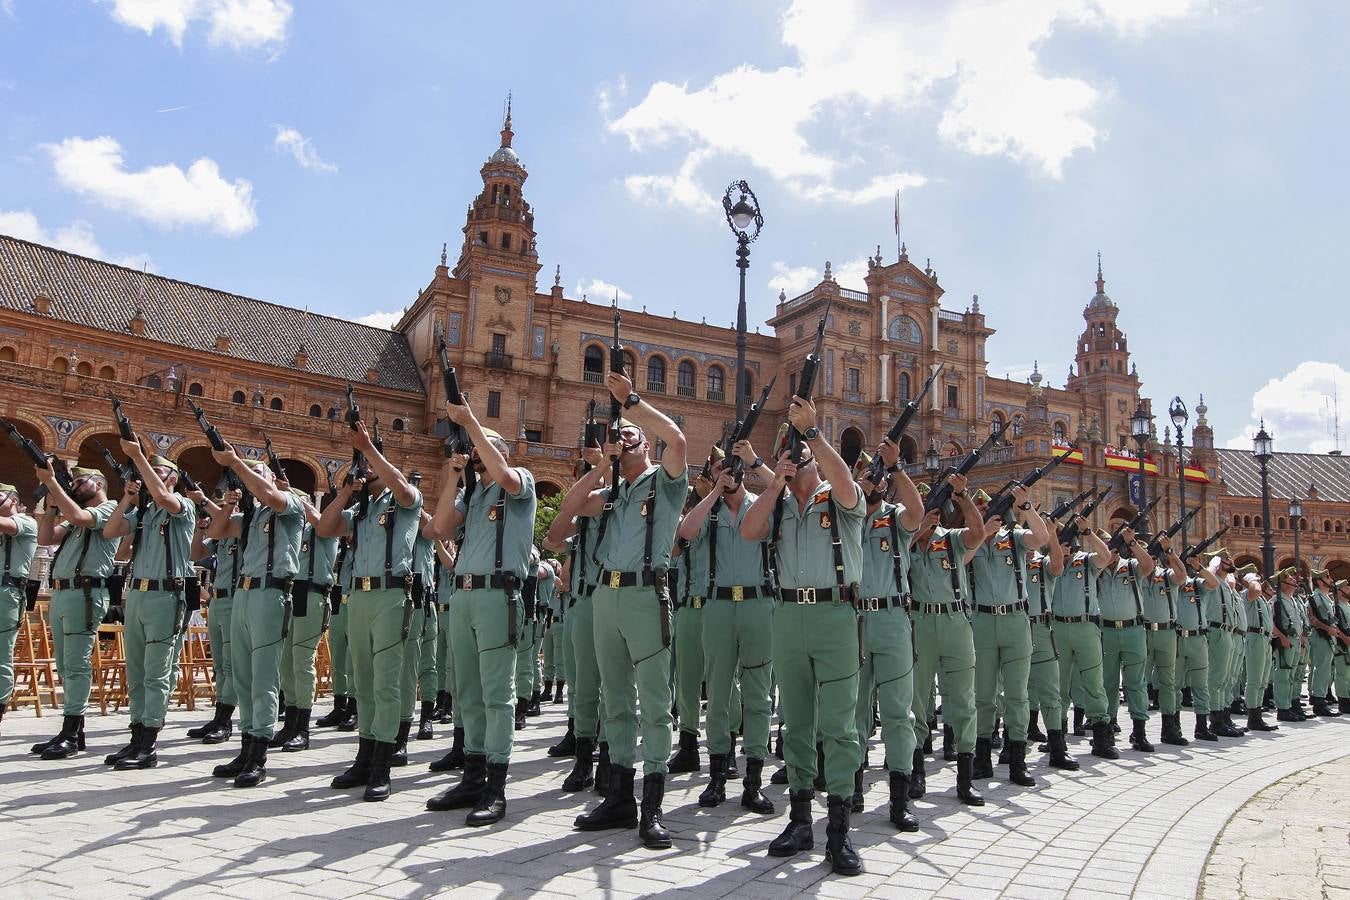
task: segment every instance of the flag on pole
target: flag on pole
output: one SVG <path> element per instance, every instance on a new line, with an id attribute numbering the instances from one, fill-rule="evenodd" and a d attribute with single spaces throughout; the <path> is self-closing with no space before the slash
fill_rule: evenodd
<path id="1" fill-rule="evenodd" d="M 896 236 L 899 237 L 899 204 L 900 192 L 897 188 L 895 195 L 894 206 L 894 225 Z"/>

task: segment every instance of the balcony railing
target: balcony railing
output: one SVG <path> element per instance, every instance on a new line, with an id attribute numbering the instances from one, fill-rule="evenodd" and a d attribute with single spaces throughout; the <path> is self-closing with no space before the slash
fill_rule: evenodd
<path id="1" fill-rule="evenodd" d="M 650 392 L 665 394 L 666 392 L 666 383 L 664 380 L 658 381 L 649 380 L 647 382 L 647 391 Z"/>
<path id="2" fill-rule="evenodd" d="M 588 370 L 583 372 L 583 382 L 590 384 L 602 384 L 604 374 L 603 372 L 591 371 Z"/>
<path id="3" fill-rule="evenodd" d="M 694 398 L 696 395 L 696 391 L 694 385 L 689 385 L 681 384 L 677 386 L 677 396 L 689 398 Z"/>
<path id="4" fill-rule="evenodd" d="M 725 394 L 724 390 L 718 389 L 716 390 L 709 388 L 706 393 L 706 399 L 715 402 L 725 402 Z"/>
<path id="5" fill-rule="evenodd" d="M 859 391 L 844 390 L 843 397 L 845 402 L 861 404 L 866 402 L 866 397 L 864 393 Z"/>
<path id="6" fill-rule="evenodd" d="M 484 355 L 484 365 L 489 368 L 508 369 L 513 369 L 514 365 L 514 358 L 512 354 L 496 351 L 487 351 Z"/>

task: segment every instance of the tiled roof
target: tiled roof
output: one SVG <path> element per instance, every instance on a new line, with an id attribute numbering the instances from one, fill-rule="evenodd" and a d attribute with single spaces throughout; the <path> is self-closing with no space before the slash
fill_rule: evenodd
<path id="1" fill-rule="evenodd" d="M 0 307 L 33 313 L 33 297 L 43 288 L 51 300 L 50 315 L 59 320 L 124 334 L 139 304 L 146 322 L 145 336 L 200 351 L 214 352 L 218 334 L 230 336 L 228 356 L 290 368 L 300 343 L 305 343 L 309 371 L 362 384 L 370 367 L 378 369 L 382 386 L 421 394 L 425 389 L 409 346 L 403 334 L 275 304 L 127 268 L 0 234 Z M 143 283 L 144 300 L 137 303 Z"/>
<path id="2" fill-rule="evenodd" d="M 1271 496 L 1275 499 L 1285 500 L 1295 497 L 1306 498 L 1310 484 L 1316 484 L 1318 500 L 1333 502 L 1350 502 L 1350 457 L 1325 454 L 1297 453 L 1276 453 L 1268 465 Z M 1249 450 L 1216 449 L 1215 453 L 1220 461 L 1222 478 L 1229 494 L 1260 497 L 1261 493 L 1260 472 L 1259 465 Z"/>

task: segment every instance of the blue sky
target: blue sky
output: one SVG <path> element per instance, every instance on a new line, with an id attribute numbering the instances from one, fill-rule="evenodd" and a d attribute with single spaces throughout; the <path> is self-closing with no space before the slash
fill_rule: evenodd
<path id="1" fill-rule="evenodd" d="M 1345 163 L 1350 4 L 1325 0 L 1289 4 L 1236 0 L 995 0 L 972 2 L 536 3 L 495 4 L 189 0 L 0 0 L 0 230 L 196 282 L 354 319 L 399 310 L 429 280 L 443 241 L 456 253 L 466 205 L 481 186 L 477 169 L 496 146 L 504 94 L 514 91 L 515 145 L 529 171 L 545 287 L 557 263 L 570 296 L 621 289 L 626 305 L 729 324 L 736 286 L 733 243 L 717 204 L 727 182 L 746 177 L 760 196 L 767 224 L 750 257 L 751 324 L 767 319 L 780 287 L 791 295 L 814 284 L 829 259 L 843 285 L 856 287 L 876 245 L 893 261 L 892 196 L 901 187 L 901 230 L 915 261 L 931 257 L 954 310 L 976 293 L 993 328 L 988 371 L 1024 378 L 1036 359 L 1052 384 L 1062 385 L 1102 251 L 1107 282 L 1148 396 L 1206 398 L 1218 443 L 1240 445 L 1263 413 L 1281 449 L 1330 450 L 1324 395 L 1350 388 L 1342 351 L 1350 342 L 1340 297 L 1350 182 Z"/>

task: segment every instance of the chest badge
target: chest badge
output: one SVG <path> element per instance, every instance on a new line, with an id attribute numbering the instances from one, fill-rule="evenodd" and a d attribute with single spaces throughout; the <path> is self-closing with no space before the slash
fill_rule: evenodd
<path id="1" fill-rule="evenodd" d="M 822 529 L 827 529 L 831 527 L 832 521 L 828 512 L 822 512 L 820 516 L 819 524 Z"/>
<path id="2" fill-rule="evenodd" d="M 489 508 L 487 515 L 487 520 L 494 522 L 497 520 L 498 516 L 497 508 L 498 507 L 494 506 Z"/>
<path id="3" fill-rule="evenodd" d="M 644 518 L 648 516 L 649 512 L 649 504 L 645 500 L 640 507 L 640 516 Z"/>
<path id="4" fill-rule="evenodd" d="M 883 552 L 888 552 L 890 549 L 890 544 L 887 538 L 883 537 L 880 541 L 880 550 Z"/>
<path id="5" fill-rule="evenodd" d="M 388 513 L 384 512 L 378 517 L 377 524 L 382 527 L 386 525 L 388 521 Z"/>
<path id="6" fill-rule="evenodd" d="M 167 534 L 168 526 L 168 521 L 166 520 L 160 523 L 158 527 L 158 532 L 161 536 Z"/>
<path id="7" fill-rule="evenodd" d="M 262 528 L 262 533 L 266 534 L 270 533 L 272 529 L 272 523 L 269 519 L 269 521 L 263 523 Z"/>
<path id="8" fill-rule="evenodd" d="M 309 552 L 310 547 L 308 542 L 303 542 L 301 546 L 301 553 L 305 553 Z"/>

